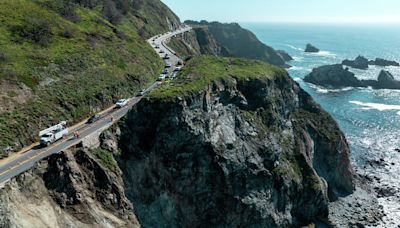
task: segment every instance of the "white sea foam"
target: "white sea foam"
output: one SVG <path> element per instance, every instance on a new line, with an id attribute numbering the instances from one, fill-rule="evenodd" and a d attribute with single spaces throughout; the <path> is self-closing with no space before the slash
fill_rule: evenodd
<path id="1" fill-rule="evenodd" d="M 376 103 L 366 103 L 358 101 L 349 101 L 350 103 L 355 104 L 361 106 L 363 106 L 363 109 L 367 110 L 369 109 L 373 109 L 381 111 L 396 110 L 400 110 L 400 105 L 391 105 Z M 397 113 L 400 115 L 400 112 Z"/>
<path id="2" fill-rule="evenodd" d="M 305 68 L 297 66 L 292 66 L 288 69 L 293 70 L 304 70 Z"/>
<path id="3" fill-rule="evenodd" d="M 298 77 L 297 78 L 293 78 L 293 80 L 298 82 L 303 81 L 303 79 Z"/>
<path id="4" fill-rule="evenodd" d="M 307 53 L 308 55 L 313 56 L 327 57 L 332 58 L 336 58 L 337 56 L 336 54 L 328 51 L 319 51 L 321 52 L 311 53 Z"/>
<path id="5" fill-rule="evenodd" d="M 292 46 L 294 45 L 287 44 L 287 46 L 295 50 L 302 51 L 304 51 L 304 49 L 298 47 Z"/>
<path id="6" fill-rule="evenodd" d="M 300 56 L 293 56 L 292 59 L 293 57 L 293 61 L 298 62 L 302 62 L 304 59 L 304 57 Z"/>
<path id="7" fill-rule="evenodd" d="M 347 87 L 339 89 L 330 89 L 323 87 L 312 84 L 309 83 L 309 86 L 314 89 L 316 90 L 316 92 L 324 94 L 329 93 L 338 93 L 352 90 L 353 89 L 355 88 L 353 87 Z"/>

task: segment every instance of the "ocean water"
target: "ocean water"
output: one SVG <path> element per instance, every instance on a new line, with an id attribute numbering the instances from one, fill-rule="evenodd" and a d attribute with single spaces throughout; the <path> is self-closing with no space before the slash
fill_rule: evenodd
<path id="1" fill-rule="evenodd" d="M 400 90 L 375 90 L 368 88 L 347 88 L 336 90 L 329 89 L 305 83 L 302 79 L 314 68 L 322 65 L 339 63 L 346 58 L 353 59 L 359 55 L 363 55 L 369 59 L 382 58 L 400 62 L 400 25 L 355 25 L 289 24 L 265 24 L 255 23 L 241 25 L 255 33 L 261 41 L 275 48 L 287 51 L 295 59 L 289 63 L 293 67 L 288 70 L 291 76 L 326 110 L 333 116 L 348 139 L 351 149 L 351 161 L 359 175 L 368 175 L 373 180 L 372 184 L 393 192 L 387 196 L 379 198 L 380 204 L 384 206 L 384 210 L 387 215 L 384 219 L 383 227 L 396 227 L 400 225 L 400 153 L 394 149 L 400 149 Z M 360 79 L 377 79 L 379 72 L 383 69 L 388 70 L 394 75 L 396 79 L 400 80 L 400 67 L 381 67 L 372 66 L 367 70 L 349 69 Z M 321 53 L 311 54 L 304 53 L 304 49 L 307 43 L 311 43 L 320 49 Z M 373 162 L 381 160 L 383 164 L 379 165 Z"/>

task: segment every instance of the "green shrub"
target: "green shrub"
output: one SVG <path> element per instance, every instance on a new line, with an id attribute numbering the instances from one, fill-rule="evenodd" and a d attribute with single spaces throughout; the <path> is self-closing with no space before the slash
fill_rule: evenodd
<path id="1" fill-rule="evenodd" d="M 101 148 L 97 148 L 93 150 L 92 149 L 92 154 L 95 155 L 99 162 L 105 167 L 110 170 L 114 172 L 117 170 L 117 163 L 114 158 L 112 153 L 108 151 Z"/>
<path id="2" fill-rule="evenodd" d="M 67 39 L 73 38 L 76 32 L 77 31 L 73 28 L 68 26 L 65 26 L 63 30 L 60 32 L 60 36 L 64 37 L 65 38 L 69 38 Z"/>
<path id="3" fill-rule="evenodd" d="M 7 55 L 4 53 L 0 52 L 0 62 L 4 62 L 7 61 Z"/>
<path id="4" fill-rule="evenodd" d="M 32 17 L 34 18 L 25 17 L 22 24 L 21 25 L 17 25 L 12 28 L 12 32 L 16 35 L 23 40 L 27 40 L 31 41 L 36 44 L 43 46 L 48 46 L 51 40 L 53 34 L 52 31 L 52 26 L 50 22 L 46 19 Z"/>

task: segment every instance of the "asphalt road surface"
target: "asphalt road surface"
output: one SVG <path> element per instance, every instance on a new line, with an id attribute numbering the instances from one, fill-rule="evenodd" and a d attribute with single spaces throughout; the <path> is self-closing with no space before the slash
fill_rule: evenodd
<path id="1" fill-rule="evenodd" d="M 113 125 L 112 118 L 114 122 L 125 116 L 127 112 L 143 98 L 143 96 L 137 96 L 130 99 L 128 104 L 124 107 L 120 108 L 115 108 L 106 112 L 101 115 L 99 120 L 91 124 L 82 124 L 78 126 L 71 132 L 69 136 L 47 147 L 40 147 L 39 144 L 30 150 L 18 153 L 13 159 L 4 164 L 0 164 L 0 184 L 5 182 L 11 178 L 20 174 L 31 168 L 35 163 L 53 154 L 59 153 L 80 143 L 85 138 L 100 131 L 103 131 Z M 184 33 L 190 30 L 191 28 L 187 26 L 183 26 L 180 29 L 150 38 L 148 41 L 159 54 L 161 58 L 167 54 L 170 58 L 164 60 L 166 64 L 171 64 L 172 66 L 169 70 L 168 76 L 172 78 L 177 74 L 173 71 L 175 66 L 181 59 L 174 54 L 176 53 L 165 44 L 170 38 L 178 34 Z M 163 82 L 155 82 L 150 87 L 145 90 L 146 94 L 161 84 Z M 76 130 L 81 134 L 79 139 L 74 138 L 73 134 Z M 161 49 L 163 53 L 159 53 Z"/>

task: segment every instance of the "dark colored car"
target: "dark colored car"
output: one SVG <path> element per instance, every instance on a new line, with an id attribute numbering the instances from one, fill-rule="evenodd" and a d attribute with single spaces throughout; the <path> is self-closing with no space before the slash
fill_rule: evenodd
<path id="1" fill-rule="evenodd" d="M 93 115 L 92 118 L 91 116 L 87 122 L 88 123 L 90 124 L 95 122 L 99 120 L 100 118 L 101 117 L 97 114 Z"/>

